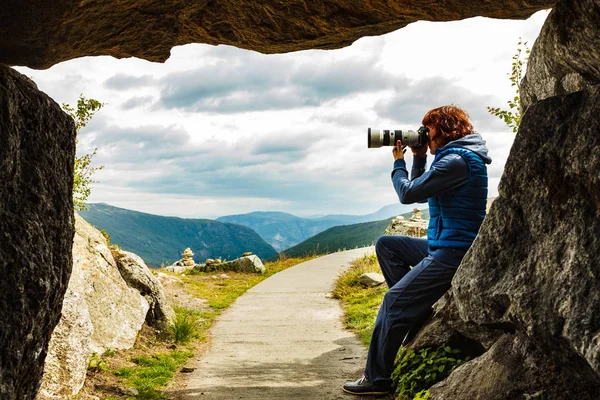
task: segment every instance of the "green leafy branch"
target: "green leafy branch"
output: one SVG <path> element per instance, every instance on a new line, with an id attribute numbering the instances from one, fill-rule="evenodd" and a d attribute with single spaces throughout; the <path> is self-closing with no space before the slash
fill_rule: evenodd
<path id="1" fill-rule="evenodd" d="M 73 201 L 75 210 L 79 211 L 87 209 L 85 204 L 91 192 L 91 185 L 97 182 L 92 180 L 92 177 L 95 172 L 104 168 L 103 166 L 95 167 L 91 166 L 92 158 L 98 150 L 96 149 L 91 153 L 79 157 L 75 157 L 74 165 Z M 105 104 L 93 99 L 88 99 L 80 95 L 76 108 L 64 103 L 61 105 L 64 111 L 72 117 L 75 123 L 76 131 L 78 136 L 81 129 L 87 125 L 96 112 L 102 108 Z"/>
<path id="2" fill-rule="evenodd" d="M 449 375 L 456 367 L 469 360 L 469 357 L 461 358 L 459 356 L 462 350 L 452 348 L 448 346 L 443 346 L 436 349 L 431 348 L 427 348 L 416 351 L 408 348 L 402 347 L 398 353 L 394 370 L 391 378 L 396 386 L 396 395 L 398 400 L 426 400 L 429 396 L 429 388 Z"/>
<path id="3" fill-rule="evenodd" d="M 524 42 L 520 38 L 516 54 L 512 57 L 513 63 L 512 61 L 511 73 L 507 74 L 511 82 L 511 86 L 515 88 L 516 93 L 514 97 L 507 102 L 509 109 L 507 110 L 496 107 L 487 107 L 488 112 L 499 118 L 515 133 L 516 133 L 521 120 L 522 108 L 520 98 L 520 89 L 523 76 L 524 67 L 528 60 L 531 51 L 526 42 Z"/>

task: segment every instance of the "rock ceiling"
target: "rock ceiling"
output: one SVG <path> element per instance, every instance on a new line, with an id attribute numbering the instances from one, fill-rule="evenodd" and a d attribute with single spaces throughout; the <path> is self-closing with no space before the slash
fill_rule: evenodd
<path id="1" fill-rule="evenodd" d="M 374 1 L 368 0 L 268 0 L 243 1 L 239 0 L 66 0 L 43 1 L 4 0 L 0 12 L 0 63 L 44 69 L 62 61 L 84 56 L 107 55 L 119 58 L 134 57 L 160 62 L 169 58 L 171 47 L 190 43 L 225 44 L 265 53 L 279 53 L 309 49 L 331 49 L 343 47 L 364 36 L 379 35 L 396 30 L 418 20 L 439 21 L 457 20 L 477 16 L 518 19 L 526 18 L 538 10 L 552 7 L 554 0 L 447 0 L 443 1 L 425 0 Z M 440 46 L 455 45 L 440 42 Z"/>

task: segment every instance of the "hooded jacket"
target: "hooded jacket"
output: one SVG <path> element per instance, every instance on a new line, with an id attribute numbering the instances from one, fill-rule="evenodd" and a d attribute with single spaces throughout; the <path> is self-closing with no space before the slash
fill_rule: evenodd
<path id="1" fill-rule="evenodd" d="M 408 180 L 408 173 L 404 160 L 396 160 L 392 174 L 392 180 L 400 201 L 405 204 L 429 201 L 430 221 L 428 231 L 428 243 L 430 255 L 444 263 L 457 266 L 477 235 L 480 226 L 485 216 L 488 184 L 486 165 L 491 163 L 485 143 L 480 134 L 471 134 L 449 143 L 442 148 L 436 150 L 436 155 L 429 170 L 425 172 L 426 158 L 415 157 L 412 172 L 412 180 Z"/>

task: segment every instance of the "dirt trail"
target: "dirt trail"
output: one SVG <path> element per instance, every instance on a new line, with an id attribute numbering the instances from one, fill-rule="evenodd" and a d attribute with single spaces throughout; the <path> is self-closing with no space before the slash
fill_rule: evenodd
<path id="1" fill-rule="evenodd" d="M 281 272 L 260 283 L 238 299 L 219 319 L 211 331 L 211 345 L 207 352 L 197 361 L 196 370 L 189 374 L 187 382 L 169 392 L 169 397 L 173 399 L 259 399 L 263 400 L 280 399 L 348 399 L 354 397 L 343 394 L 341 386 L 345 380 L 358 378 L 364 366 L 365 349 L 353 334 L 343 329 L 342 312 L 339 302 L 330 297 L 336 277 L 355 259 L 367 253 L 372 252 L 372 248 L 362 248 L 328 255 L 303 263 Z"/>

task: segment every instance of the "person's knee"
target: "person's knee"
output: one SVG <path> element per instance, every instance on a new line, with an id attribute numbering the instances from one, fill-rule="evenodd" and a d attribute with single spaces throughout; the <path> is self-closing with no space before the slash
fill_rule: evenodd
<path id="1" fill-rule="evenodd" d="M 375 244 L 375 250 L 377 254 L 381 254 L 381 252 L 385 250 L 385 247 L 384 243 L 386 240 L 386 236 L 380 236 L 377 240 Z"/>
<path id="2" fill-rule="evenodd" d="M 383 298 L 383 299 L 381 307 L 384 307 L 385 310 L 388 311 L 395 305 L 398 299 L 399 293 L 392 289 L 386 292 Z"/>
<path id="3" fill-rule="evenodd" d="M 394 242 L 400 238 L 397 236 L 383 235 L 385 236 L 380 236 L 377 240 L 375 244 L 375 249 L 377 254 L 384 254 L 388 256 L 392 254 L 391 250 L 394 246 Z"/>

